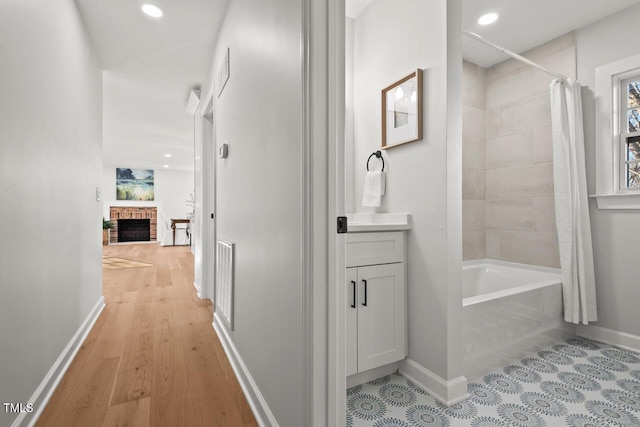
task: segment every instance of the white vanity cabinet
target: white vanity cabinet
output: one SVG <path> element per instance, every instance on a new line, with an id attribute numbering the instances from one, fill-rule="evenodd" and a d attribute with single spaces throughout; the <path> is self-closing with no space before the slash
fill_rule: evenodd
<path id="1" fill-rule="evenodd" d="M 346 307 L 346 324 L 347 376 L 363 372 L 398 361 L 406 357 L 406 292 L 404 248 L 404 232 L 371 232 L 346 234 L 346 262 L 347 268 L 345 293 Z"/>

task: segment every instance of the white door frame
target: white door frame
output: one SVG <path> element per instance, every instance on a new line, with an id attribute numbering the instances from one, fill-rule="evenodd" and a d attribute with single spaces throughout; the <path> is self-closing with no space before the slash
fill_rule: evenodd
<path id="1" fill-rule="evenodd" d="M 215 122 L 213 110 L 213 97 L 205 100 L 205 110 L 202 118 L 203 122 L 203 171 L 204 193 L 204 205 L 205 211 L 203 215 L 204 249 L 203 253 L 204 257 L 203 266 L 204 271 L 202 289 L 202 298 L 207 299 L 214 300 L 215 292 L 215 273 L 216 251 L 216 220 L 215 215 L 216 209 L 216 153 L 215 130 Z"/>
<path id="2" fill-rule="evenodd" d="M 329 269 L 330 273 L 329 300 L 329 332 L 328 337 L 329 349 L 329 402 L 330 426 L 343 427 L 346 423 L 346 302 L 344 288 L 346 284 L 345 234 L 337 234 L 336 217 L 345 215 L 345 117 L 346 113 L 345 90 L 345 0 L 329 0 L 328 37 L 328 61 L 329 76 L 328 81 L 329 103 L 328 107 L 330 136 L 329 151 L 329 211 L 333 213 L 329 219 L 329 233 L 331 237 L 329 248 Z"/>
<path id="3" fill-rule="evenodd" d="M 303 393 L 303 425 L 344 427 L 346 406 L 346 362 L 344 316 L 345 318 L 343 284 L 345 279 L 344 234 L 337 234 L 336 217 L 345 215 L 344 146 L 345 98 L 345 5 L 344 0 L 303 0 L 302 28 L 303 32 L 302 60 L 303 86 L 303 145 L 304 194 L 303 231 L 304 283 L 308 283 L 303 292 Z"/>
<path id="4" fill-rule="evenodd" d="M 304 318 L 311 318 L 313 327 L 310 331 L 314 341 L 309 345 L 315 350 L 309 359 L 313 365 L 313 379 L 305 403 L 312 397 L 309 414 L 313 421 L 307 425 L 344 427 L 346 420 L 346 360 L 345 299 L 343 286 L 346 274 L 345 259 L 345 235 L 337 233 L 336 217 L 345 215 L 344 139 L 345 121 L 345 0 L 305 0 L 306 11 L 303 21 L 304 46 L 306 53 L 303 66 L 304 100 L 303 105 L 310 114 L 306 114 L 305 126 L 309 130 L 313 177 L 312 185 L 308 190 L 312 196 L 310 208 L 315 217 L 311 220 L 315 227 L 312 262 L 314 266 L 311 310 Z"/>
<path id="5" fill-rule="evenodd" d="M 201 100 L 195 116 L 195 183 L 196 187 L 195 196 L 196 203 L 195 216 L 195 268 L 195 285 L 200 298 L 213 300 L 215 287 L 215 240 L 216 236 L 215 219 L 210 216 L 215 213 L 215 196 L 216 192 L 215 171 L 215 130 L 213 110 L 213 97 L 210 95 Z"/>

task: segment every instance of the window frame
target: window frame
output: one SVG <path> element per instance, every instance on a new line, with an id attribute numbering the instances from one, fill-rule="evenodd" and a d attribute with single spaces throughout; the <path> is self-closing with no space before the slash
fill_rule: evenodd
<path id="1" fill-rule="evenodd" d="M 596 194 L 590 196 L 596 199 L 599 209 L 640 209 L 640 188 L 627 188 L 626 183 L 626 146 L 627 138 L 631 136 L 640 136 L 640 132 L 628 133 L 627 106 L 626 81 L 640 81 L 640 54 L 639 54 L 596 68 L 596 108 L 595 115 L 596 137 L 595 157 L 596 163 Z"/>
<path id="2" fill-rule="evenodd" d="M 640 82 L 640 68 L 628 72 L 616 79 L 618 81 L 617 90 L 614 96 L 614 103 L 617 98 L 618 110 L 613 113 L 617 116 L 615 132 L 618 140 L 617 154 L 618 162 L 617 168 L 618 172 L 618 183 L 617 187 L 620 193 L 636 193 L 640 191 L 640 187 L 632 188 L 628 187 L 628 181 L 627 166 L 630 162 L 627 159 L 627 145 L 629 139 L 640 137 L 640 131 L 628 132 L 628 112 L 630 109 L 628 105 L 627 88 L 630 83 Z M 639 159 L 632 163 L 640 163 Z M 637 108 L 640 109 L 640 104 Z"/>

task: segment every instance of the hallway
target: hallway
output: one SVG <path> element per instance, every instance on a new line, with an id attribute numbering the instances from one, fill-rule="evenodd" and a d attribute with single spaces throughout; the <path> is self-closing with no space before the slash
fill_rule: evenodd
<path id="1" fill-rule="evenodd" d="M 157 244 L 105 246 L 103 256 L 111 258 L 103 272 L 103 285 L 106 306 L 52 397 L 37 424 L 42 427 L 59 426 L 191 426 L 257 426 L 255 420 L 212 326 L 212 306 L 210 301 L 198 299 L 193 286 L 193 256 L 187 247 L 161 247 Z M 131 267 L 113 257 L 153 265 Z"/>

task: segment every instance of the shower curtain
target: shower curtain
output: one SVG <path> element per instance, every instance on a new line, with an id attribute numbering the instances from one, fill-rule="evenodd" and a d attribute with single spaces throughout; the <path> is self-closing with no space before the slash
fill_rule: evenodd
<path id="1" fill-rule="evenodd" d="M 551 84 L 551 105 L 553 148 L 555 209 L 563 286 L 564 319 L 568 322 L 586 324 L 597 319 L 594 265 L 586 181 L 582 109 L 580 86 L 574 78 L 554 80 Z"/>

